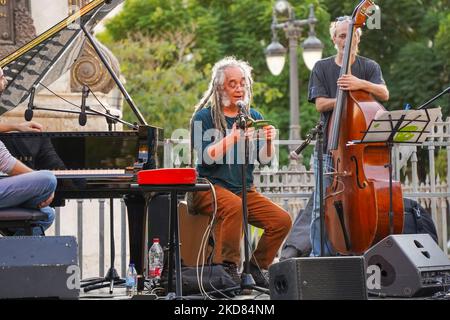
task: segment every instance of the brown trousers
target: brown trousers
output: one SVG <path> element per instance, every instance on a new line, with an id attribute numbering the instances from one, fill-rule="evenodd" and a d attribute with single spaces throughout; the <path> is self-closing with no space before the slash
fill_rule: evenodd
<path id="1" fill-rule="evenodd" d="M 263 269 L 267 269 L 274 259 L 277 252 L 290 229 L 292 224 L 290 216 L 286 211 L 252 188 L 247 194 L 248 222 L 254 226 L 263 229 L 264 232 L 258 243 L 257 247 L 253 254 L 251 261 Z M 214 250 L 213 263 L 221 264 L 225 261 L 234 263 L 240 267 L 240 243 L 243 233 L 242 194 L 237 195 L 218 185 L 214 185 L 217 199 L 217 210 L 214 228 L 214 232 L 215 246 Z M 203 191 L 194 194 L 193 205 L 196 211 L 200 214 L 212 216 L 213 207 L 212 203 L 213 199 L 210 191 Z"/>

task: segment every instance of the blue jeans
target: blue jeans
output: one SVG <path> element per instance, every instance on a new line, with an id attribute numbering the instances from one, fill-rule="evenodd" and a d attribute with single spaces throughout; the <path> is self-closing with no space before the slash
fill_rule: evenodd
<path id="1" fill-rule="evenodd" d="M 314 157 L 314 171 L 315 187 L 312 216 L 311 223 L 310 234 L 312 249 L 310 256 L 320 256 L 321 247 L 320 244 L 320 205 L 319 182 L 319 171 L 318 164 L 317 153 L 315 150 Z M 323 256 L 328 256 L 335 255 L 333 248 L 327 237 L 326 230 L 324 230 L 324 251 Z M 323 172 L 324 174 L 332 171 L 332 165 L 331 158 L 328 154 L 323 154 Z M 323 193 L 325 194 L 327 188 L 330 184 L 332 180 L 330 176 L 323 176 Z"/>
<path id="2" fill-rule="evenodd" d="M 44 170 L 42 171 L 36 171 L 0 179 L 0 208 L 22 207 L 26 208 L 39 210 L 47 215 L 47 219 L 43 220 L 37 222 L 38 227 L 33 228 L 33 235 L 42 235 L 42 232 L 50 227 L 53 222 L 55 217 L 55 210 L 49 206 L 39 209 L 38 205 L 49 198 L 51 194 L 55 191 L 57 183 L 56 177 L 49 171 Z M 9 230 L 15 232 L 15 235 L 20 235 L 24 234 L 23 228 L 9 229 Z"/>

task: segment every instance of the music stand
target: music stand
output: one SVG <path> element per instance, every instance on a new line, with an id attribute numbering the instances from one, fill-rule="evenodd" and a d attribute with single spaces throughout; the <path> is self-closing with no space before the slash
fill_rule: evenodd
<path id="1" fill-rule="evenodd" d="M 435 108 L 433 109 L 409 110 L 384 111 L 377 113 L 372 121 L 371 121 L 367 130 L 362 132 L 364 134 L 361 140 L 350 141 L 355 144 L 385 143 L 389 151 L 389 163 L 385 165 L 389 171 L 389 232 L 393 235 L 393 206 L 392 183 L 392 149 L 395 144 L 411 144 L 420 145 L 425 141 L 430 131 L 431 124 L 437 120 L 441 115 L 441 108 Z"/>

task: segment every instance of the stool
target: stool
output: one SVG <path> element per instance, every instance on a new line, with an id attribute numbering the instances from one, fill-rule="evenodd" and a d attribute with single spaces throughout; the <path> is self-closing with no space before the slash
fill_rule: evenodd
<path id="1" fill-rule="evenodd" d="M 178 210 L 180 229 L 181 253 L 181 257 L 185 266 L 193 267 L 197 265 L 197 258 L 200 248 L 202 238 L 211 220 L 211 217 L 204 215 L 194 215 L 188 213 L 186 201 L 179 201 Z M 205 251 L 205 259 L 209 256 L 210 250 Z M 204 264 L 207 262 L 200 260 L 200 264 Z"/>
<path id="2" fill-rule="evenodd" d="M 17 207 L 12 207 L 10 208 L 6 208 L 0 209 L 0 233 L 6 236 L 13 236 L 12 232 L 9 232 L 5 229 L 10 228 L 25 228 L 25 235 L 33 235 L 33 228 L 39 226 L 38 221 L 47 219 L 47 215 L 39 210 L 30 209 Z"/>

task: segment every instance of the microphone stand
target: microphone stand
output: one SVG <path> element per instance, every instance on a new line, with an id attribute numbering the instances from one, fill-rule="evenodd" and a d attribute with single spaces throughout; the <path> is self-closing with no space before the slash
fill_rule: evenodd
<path id="1" fill-rule="evenodd" d="M 269 290 L 256 286 L 254 279 L 250 272 L 250 261 L 249 238 L 248 213 L 247 202 L 247 186 L 246 181 L 247 163 L 249 156 L 249 141 L 247 136 L 245 136 L 245 131 L 247 128 L 246 114 L 245 113 L 244 108 L 239 108 L 237 123 L 238 128 L 243 130 L 244 134 L 244 158 L 241 165 L 242 201 L 243 224 L 244 234 L 244 266 L 243 271 L 241 275 L 241 280 L 240 289 L 252 289 L 264 293 L 269 293 Z"/>
<path id="2" fill-rule="evenodd" d="M 115 249 L 114 226 L 114 205 L 113 198 L 109 198 L 110 202 L 110 266 L 105 277 L 95 280 L 84 283 L 80 286 L 84 288 L 84 292 L 88 292 L 94 290 L 102 288 L 109 287 L 109 293 L 112 294 L 113 292 L 114 285 L 120 285 L 126 282 L 125 280 L 120 277 L 115 267 Z M 108 131 L 111 132 L 113 131 L 113 126 L 117 123 L 119 119 L 111 115 L 108 109 L 107 113 L 107 117 L 105 113 L 105 118 L 108 125 Z"/>
<path id="3" fill-rule="evenodd" d="M 85 109 L 84 114 L 87 115 L 97 116 L 101 116 L 114 123 L 119 122 L 130 128 L 134 130 L 138 130 L 138 126 L 130 123 L 118 118 L 119 117 L 115 116 L 108 112 L 106 113 L 99 111 L 95 110 L 88 106 L 85 106 Z M 41 110 L 57 112 L 70 113 L 76 114 L 80 115 L 82 113 L 81 111 L 77 111 L 60 109 L 54 109 L 41 107 L 33 106 L 31 111 L 34 110 Z M 30 121 L 32 116 L 32 112 L 30 117 L 25 116 L 25 120 Z"/>
<path id="4" fill-rule="evenodd" d="M 324 256 L 324 245 L 325 239 L 324 235 L 325 225 L 324 207 L 323 184 L 323 178 L 324 174 L 323 169 L 323 123 L 321 120 L 315 127 L 311 129 L 305 140 L 299 147 L 292 151 L 290 155 L 292 159 L 298 159 L 298 155 L 307 147 L 317 134 L 318 162 L 318 166 L 319 188 L 319 199 L 320 233 L 320 256 Z"/>
<path id="5" fill-rule="evenodd" d="M 324 235 L 325 227 L 324 199 L 323 186 L 323 179 L 324 175 L 323 168 L 323 123 L 321 120 L 318 125 L 315 127 L 318 138 L 317 140 L 318 144 L 318 158 L 319 192 L 319 200 L 320 222 L 320 256 L 324 257 L 324 243 L 325 239 Z"/>
<path id="6" fill-rule="evenodd" d="M 323 124 L 323 122 L 319 122 L 314 128 L 312 128 L 306 137 L 305 141 L 298 147 L 290 153 L 290 157 L 294 160 L 298 160 L 300 154 L 310 143 L 318 133 L 319 130 L 322 130 Z"/>
<path id="7" fill-rule="evenodd" d="M 417 108 L 418 110 L 426 108 L 426 107 L 439 98 L 443 95 L 447 93 L 450 93 L 450 87 L 449 87 L 434 97 Z"/>

